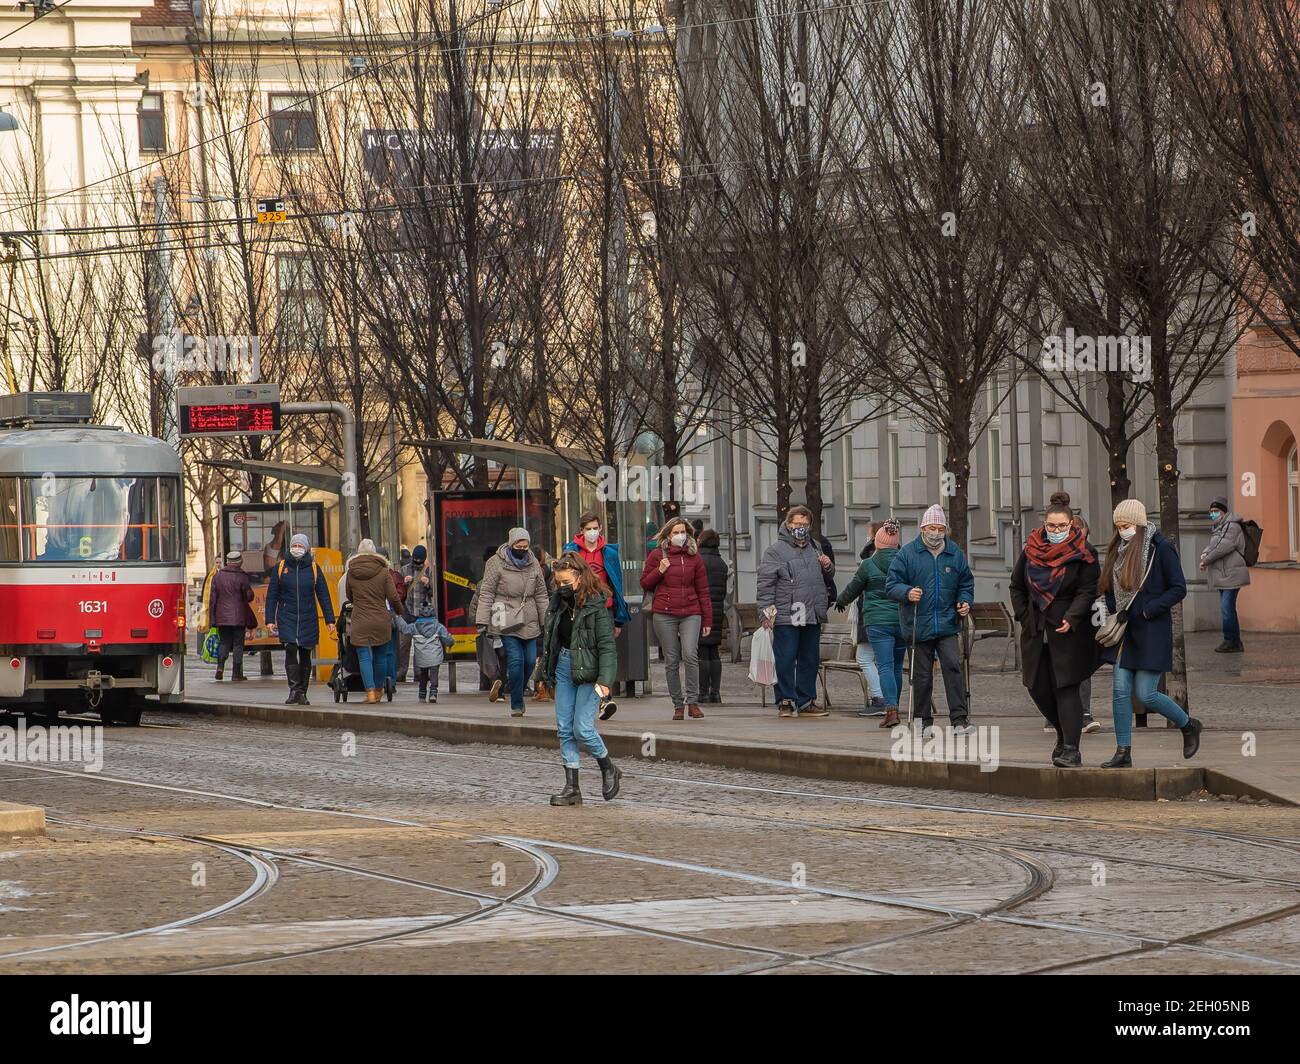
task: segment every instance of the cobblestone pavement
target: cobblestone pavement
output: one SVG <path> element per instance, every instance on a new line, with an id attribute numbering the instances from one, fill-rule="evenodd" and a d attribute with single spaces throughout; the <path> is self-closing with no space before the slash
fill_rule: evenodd
<path id="1" fill-rule="evenodd" d="M 815 782 L 666 763 L 629 765 L 621 798 L 603 803 L 590 761 L 582 774 L 586 805 L 558 810 L 546 802 L 562 776 L 550 751 L 440 744 L 431 740 L 160 714 L 149 727 L 107 729 L 103 771 L 96 776 L 71 766 L 0 764 L 0 799 L 44 805 L 50 821 L 48 837 L 0 839 L 0 972 L 644 972 L 755 973 L 1068 972 L 1293 974 L 1300 969 L 1300 811 L 1199 798 L 1161 803 L 1050 802 Z"/>

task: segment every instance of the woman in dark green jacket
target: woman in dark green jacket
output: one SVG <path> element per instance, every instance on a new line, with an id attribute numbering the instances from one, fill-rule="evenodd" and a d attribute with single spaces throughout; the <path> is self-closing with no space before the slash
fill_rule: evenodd
<path id="1" fill-rule="evenodd" d="M 602 793 L 605 800 L 613 799 L 619 791 L 621 771 L 612 761 L 595 725 L 600 701 L 608 695 L 617 675 L 617 656 L 612 615 L 605 605 L 610 591 L 576 552 L 567 552 L 553 564 L 555 590 L 546 619 L 541 659 L 543 679 L 554 692 L 558 733 L 566 780 L 563 791 L 551 797 L 551 805 L 582 805 L 579 783 L 580 744 L 596 758 L 602 773 Z"/>
<path id="2" fill-rule="evenodd" d="M 880 728 L 891 728 L 899 724 L 898 709 L 902 677 L 902 665 L 906 649 L 899 622 L 898 604 L 885 594 L 885 584 L 890 565 L 898 552 L 900 540 L 900 525 L 891 518 L 882 524 L 876 532 L 874 542 L 875 550 L 863 561 L 853 579 L 837 599 L 836 606 L 843 611 L 857 598 L 859 605 L 859 623 L 868 646 L 873 652 L 885 709 Z M 874 715 L 869 708 L 857 714 L 864 717 Z"/>

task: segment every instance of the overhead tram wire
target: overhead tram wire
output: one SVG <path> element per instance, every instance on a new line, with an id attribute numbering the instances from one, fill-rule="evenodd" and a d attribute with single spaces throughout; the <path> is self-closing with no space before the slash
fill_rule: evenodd
<path id="1" fill-rule="evenodd" d="M 270 111 L 244 123 L 172 152 L 156 156 L 147 162 L 44 198 L 30 201 L 18 206 L 0 209 L 0 217 L 21 210 L 31 209 L 61 198 L 148 170 L 169 159 L 176 159 L 231 135 L 266 123 L 271 116 Z M 369 66 L 323 88 L 293 94 L 301 101 L 317 99 L 372 74 L 374 70 L 391 66 L 422 51 L 429 52 L 418 44 L 377 63 L 373 68 Z M 749 16 L 692 23 L 690 28 L 702 28 L 758 21 L 772 16 L 757 14 Z M 880 6 L 890 0 L 860 0 L 860 2 L 802 9 L 802 13 Z M 502 13 L 521 0 L 507 0 L 502 6 L 459 27 L 463 31 L 484 18 Z M 450 46 L 433 50 L 440 54 L 458 50 Z M 605 34 L 586 37 L 592 42 L 607 39 Z M 528 45 L 532 42 L 520 40 L 515 44 Z M 71 0 L 63 0 L 63 7 Z"/>
<path id="2" fill-rule="evenodd" d="M 28 21 L 20 25 L 0 36 L 0 43 L 49 15 L 67 6 L 72 0 L 60 0 L 62 1 L 44 10 L 39 11 Z"/>

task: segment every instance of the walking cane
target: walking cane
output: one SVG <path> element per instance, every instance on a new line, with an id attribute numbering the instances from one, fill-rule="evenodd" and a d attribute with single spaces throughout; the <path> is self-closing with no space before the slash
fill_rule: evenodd
<path id="1" fill-rule="evenodd" d="M 916 636 L 917 622 L 915 605 L 913 611 L 913 629 L 910 644 L 909 683 L 909 696 L 908 719 L 909 730 L 913 722 L 914 708 L 914 685 Z"/>

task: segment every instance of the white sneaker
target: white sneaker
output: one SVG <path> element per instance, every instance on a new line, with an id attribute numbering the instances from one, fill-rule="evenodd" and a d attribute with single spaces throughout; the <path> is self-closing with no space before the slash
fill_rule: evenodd
<path id="1" fill-rule="evenodd" d="M 953 734 L 957 736 L 964 736 L 976 734 L 976 727 L 968 722 L 967 723 L 953 727 Z"/>
<path id="2" fill-rule="evenodd" d="M 1102 730 L 1102 725 L 1096 719 L 1090 719 L 1085 725 L 1082 730 L 1083 734 L 1098 732 Z"/>
<path id="3" fill-rule="evenodd" d="M 1049 723 L 1044 725 L 1043 729 L 1042 729 L 1045 734 L 1055 734 L 1056 730 L 1054 726 Z"/>

